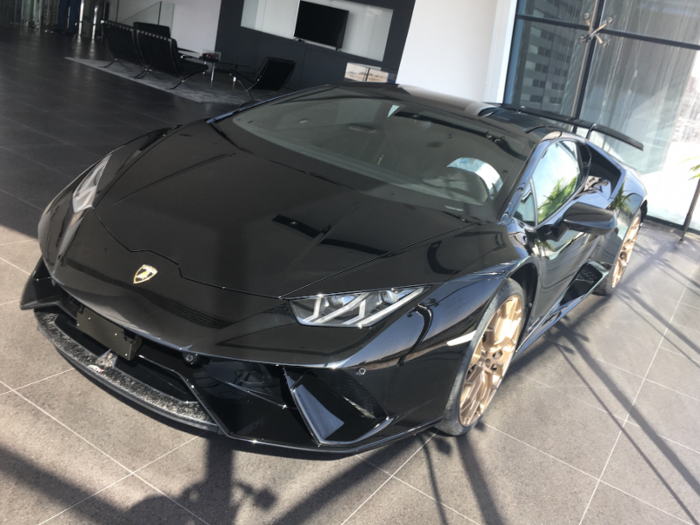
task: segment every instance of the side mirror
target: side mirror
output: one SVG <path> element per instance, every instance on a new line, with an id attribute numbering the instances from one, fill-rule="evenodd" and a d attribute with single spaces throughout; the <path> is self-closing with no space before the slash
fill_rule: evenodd
<path id="1" fill-rule="evenodd" d="M 611 232 L 616 226 L 616 218 L 614 212 L 609 210 L 578 202 L 570 206 L 565 212 L 562 218 L 562 224 L 571 230 L 598 235 L 605 235 Z"/>

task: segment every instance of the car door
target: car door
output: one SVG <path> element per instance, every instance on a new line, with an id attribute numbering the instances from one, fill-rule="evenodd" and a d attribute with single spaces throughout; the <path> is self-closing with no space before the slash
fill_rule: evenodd
<path id="1" fill-rule="evenodd" d="M 535 208 L 533 216 L 536 227 L 535 243 L 540 264 L 539 288 L 531 319 L 537 321 L 556 304 L 571 283 L 576 273 L 587 260 L 595 244 L 596 236 L 571 230 L 562 231 L 561 220 L 564 213 L 577 199 L 584 182 L 585 176 L 579 146 L 576 142 L 569 140 L 559 140 L 550 145 L 539 160 L 531 179 L 532 204 Z"/>

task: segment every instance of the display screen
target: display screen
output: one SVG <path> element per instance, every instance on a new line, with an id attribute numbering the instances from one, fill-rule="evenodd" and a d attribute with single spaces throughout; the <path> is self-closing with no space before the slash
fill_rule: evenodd
<path id="1" fill-rule="evenodd" d="M 300 39 L 327 45 L 338 49 L 342 48 L 348 16 L 348 11 L 309 2 L 301 1 L 299 8 L 294 36 Z"/>

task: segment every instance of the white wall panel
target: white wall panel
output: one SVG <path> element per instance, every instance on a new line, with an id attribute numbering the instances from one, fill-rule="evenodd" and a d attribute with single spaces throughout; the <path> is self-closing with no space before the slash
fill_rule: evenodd
<path id="1" fill-rule="evenodd" d="M 393 11 L 391 10 L 343 0 L 313 0 L 313 3 L 345 10 L 349 12 L 342 52 L 382 61 L 388 37 Z M 241 25 L 248 28 L 283 37 L 293 39 L 295 31 L 299 0 L 245 0 Z"/>
<path id="2" fill-rule="evenodd" d="M 221 0 L 170 0 L 169 4 L 174 6 L 171 34 L 177 40 L 180 47 L 197 51 L 215 48 L 219 17 L 221 4 Z M 120 22 L 155 4 L 154 0 L 120 0 L 118 6 L 118 13 L 115 6 L 111 7 Z"/>
<path id="3" fill-rule="evenodd" d="M 397 78 L 397 82 L 417 86 L 452 95 L 478 100 L 503 96 L 501 87 L 504 83 L 514 14 L 515 0 L 416 0 L 407 40 Z"/>

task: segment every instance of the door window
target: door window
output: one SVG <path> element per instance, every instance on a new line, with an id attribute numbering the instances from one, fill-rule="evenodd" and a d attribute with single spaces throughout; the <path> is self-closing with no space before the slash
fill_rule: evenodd
<path id="1" fill-rule="evenodd" d="M 575 143 L 568 141 L 560 141 L 551 145 L 540 160 L 533 174 L 532 180 L 535 190 L 537 205 L 537 218 L 540 223 L 560 208 L 575 192 L 579 183 L 581 173 L 578 148 Z"/>

